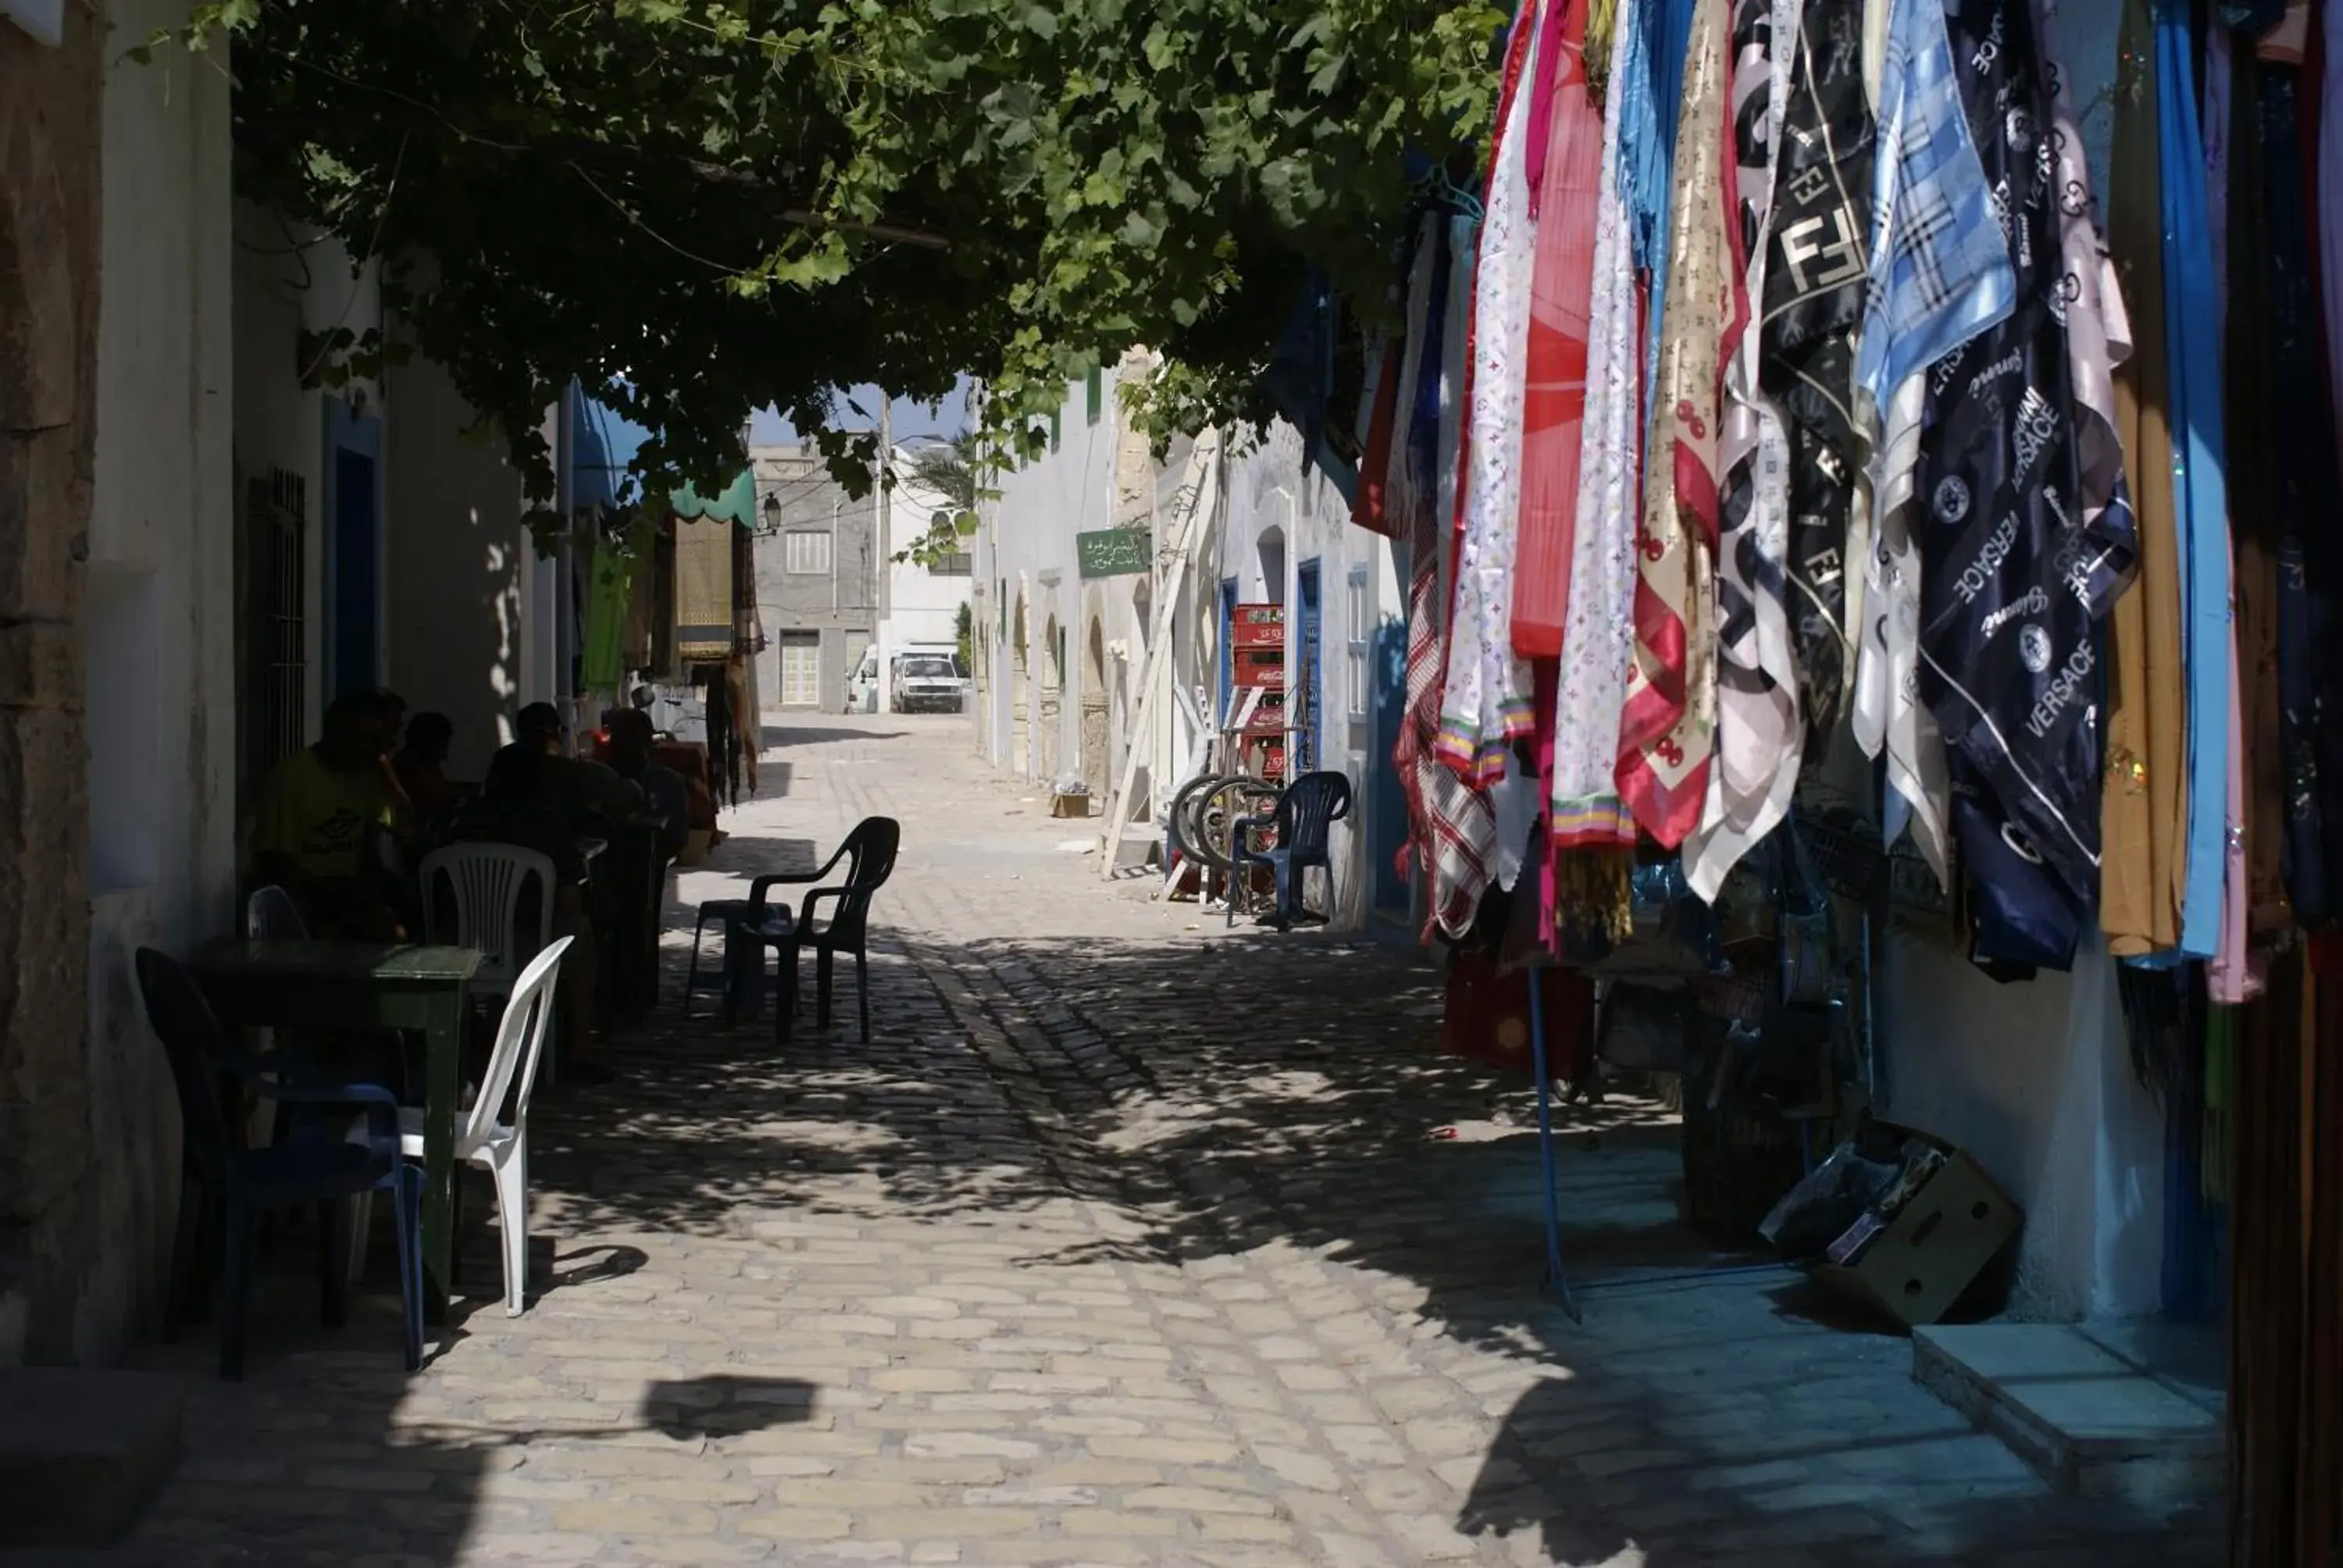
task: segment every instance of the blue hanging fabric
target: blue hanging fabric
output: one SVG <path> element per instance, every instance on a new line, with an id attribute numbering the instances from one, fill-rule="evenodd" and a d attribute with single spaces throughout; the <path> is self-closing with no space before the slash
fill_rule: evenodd
<path id="1" fill-rule="evenodd" d="M 1618 156 L 1621 192 L 1630 217 L 1634 267 L 1649 279 L 1643 378 L 1644 418 L 1648 423 L 1653 390 L 1657 382 L 1668 266 L 1674 147 L 1685 61 L 1690 44 L 1695 0 L 1622 0 L 1618 25 L 1630 28 Z"/>
<path id="2" fill-rule="evenodd" d="M 2184 0 L 2157 0 L 2154 9 L 2158 80 L 2167 317 L 2169 349 L 2175 495 L 2183 557 L 2182 604 L 2183 653 L 2187 692 L 2188 796 L 2186 875 L 2178 955 L 2208 959 L 2218 946 L 2227 860 L 2229 701 L 2230 537 L 2227 508 L 2217 316 L 2207 190 L 2195 173 L 2206 166 L 2195 80 L 2190 16 Z"/>

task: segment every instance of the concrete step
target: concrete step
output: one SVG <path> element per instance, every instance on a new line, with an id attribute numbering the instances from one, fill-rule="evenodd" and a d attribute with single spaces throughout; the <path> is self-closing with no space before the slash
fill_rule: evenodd
<path id="1" fill-rule="evenodd" d="M 184 1392 L 176 1377 L 130 1372 L 21 1367 L 0 1372 L 0 1549 L 101 1546 L 120 1540 L 176 1464 L 181 1445 Z"/>
<path id="2" fill-rule="evenodd" d="M 2120 1501 L 2156 1513 L 2218 1503 L 2227 1481 L 2226 1393 L 2218 1338 L 2211 1332 L 2159 1324 L 2093 1325 L 1986 1323 L 1916 1328 L 1914 1376 L 1947 1403 L 2000 1438 L 2063 1493 Z"/>

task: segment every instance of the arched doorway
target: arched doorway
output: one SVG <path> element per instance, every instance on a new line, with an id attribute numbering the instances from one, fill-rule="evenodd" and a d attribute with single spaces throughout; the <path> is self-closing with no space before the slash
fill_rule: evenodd
<path id="1" fill-rule="evenodd" d="M 1058 619 L 1051 614 L 1045 622 L 1041 657 L 1041 678 L 1037 707 L 1041 730 L 1041 780 L 1049 784 L 1058 778 L 1061 757 L 1062 670 L 1062 636 Z"/>
<path id="2" fill-rule="evenodd" d="M 1145 669 L 1148 654 L 1153 644 L 1154 598 L 1150 585 L 1143 578 L 1133 584 L 1132 606 L 1135 634 L 1130 642 L 1128 657 L 1117 662 L 1113 676 L 1113 703 L 1110 719 L 1111 734 L 1117 738 L 1110 771 L 1119 777 L 1128 761 L 1127 747 L 1139 749 L 1141 766 L 1133 777 L 1128 820 L 1151 819 L 1152 810 L 1148 759 L 1153 755 L 1154 738 L 1135 733 L 1141 693 L 1136 686 Z M 1161 713 L 1154 718 L 1157 728 L 1166 721 Z"/>
<path id="3" fill-rule="evenodd" d="M 1102 804 L 1111 787 L 1109 778 L 1110 722 L 1107 659 L 1102 623 L 1095 614 L 1091 618 L 1085 639 L 1080 701 L 1081 772 L 1093 800 Z"/>
<path id="4" fill-rule="evenodd" d="M 1262 531 L 1257 542 L 1257 557 L 1262 578 L 1261 602 L 1282 605 L 1286 598 L 1286 537 L 1282 526 L 1272 525 Z"/>
<path id="5" fill-rule="evenodd" d="M 1011 642 L 1011 673 L 1010 683 L 1011 711 L 1009 758 L 1017 777 L 1028 777 L 1031 770 L 1030 746 L 1030 657 L 1026 603 L 1021 585 L 1014 607 Z"/>

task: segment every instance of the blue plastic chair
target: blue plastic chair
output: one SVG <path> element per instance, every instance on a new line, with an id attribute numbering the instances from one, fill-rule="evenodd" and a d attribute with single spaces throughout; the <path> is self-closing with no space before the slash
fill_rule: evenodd
<path id="1" fill-rule="evenodd" d="M 330 1328 L 346 1322 L 348 1261 L 345 1228 L 348 1199 L 387 1189 L 394 1193 L 405 1322 L 405 1363 L 409 1372 L 420 1368 L 423 1301 L 420 1240 L 421 1171 L 401 1161 L 397 1099 L 380 1085 L 323 1081 L 253 1059 L 235 1047 L 188 970 L 164 953 L 142 948 L 135 958 L 146 1015 L 170 1061 L 183 1118 L 183 1184 L 162 1337 L 175 1341 L 184 1322 L 207 1196 L 224 1203 L 226 1222 L 224 1317 L 220 1335 L 220 1372 L 225 1379 L 241 1377 L 255 1231 L 262 1215 L 315 1203 L 320 1219 L 323 1321 Z M 261 1098 L 340 1112 L 269 1149 L 245 1149 L 216 1086 L 224 1074 Z M 363 1111 L 367 1129 L 363 1141 L 344 1139 L 351 1111 Z"/>
<path id="2" fill-rule="evenodd" d="M 1337 771 L 1316 771 L 1301 776 L 1280 798 L 1272 818 L 1240 819 L 1233 826 L 1231 862 L 1239 886 L 1252 865 L 1269 865 L 1275 878 L 1275 909 L 1272 924 L 1285 930 L 1307 914 L 1302 897 L 1302 872 L 1312 865 L 1326 869 L 1331 885 L 1332 875 L 1330 848 L 1331 824 L 1348 816 L 1353 800 L 1348 777 Z M 1252 848 L 1252 837 L 1266 825 L 1275 832 L 1275 847 L 1263 849 Z M 1229 920 L 1233 923 L 1235 900 L 1232 895 Z"/>

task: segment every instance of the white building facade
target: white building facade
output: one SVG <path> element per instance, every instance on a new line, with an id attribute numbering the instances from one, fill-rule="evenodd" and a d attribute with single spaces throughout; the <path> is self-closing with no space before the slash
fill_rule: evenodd
<path id="1" fill-rule="evenodd" d="M 1209 442 L 1203 458 L 1183 440 L 1159 464 L 1121 411 L 1119 387 L 1148 364 L 1137 354 L 1090 383 L 1071 384 L 1046 455 L 1002 478 L 977 542 L 977 747 L 1007 775 L 1045 785 L 1080 779 L 1101 811 L 1131 762 L 1131 821 L 1119 858 L 1129 864 L 1151 829 L 1158 839 L 1172 795 L 1208 766 L 1221 768 L 1218 742 L 1233 685 L 1226 652 L 1234 606 L 1269 604 L 1284 608 L 1290 769 L 1341 772 L 1352 786 L 1352 810 L 1334 829 L 1332 885 L 1308 895 L 1343 930 L 1376 930 L 1412 942 L 1411 890 L 1394 865 L 1405 834 L 1404 807 L 1388 767 L 1403 681 L 1404 564 L 1393 542 L 1352 525 L 1344 488 L 1304 457 L 1301 435 L 1282 422 L 1259 437 Z M 1084 578 L 1077 536 L 1107 528 L 1143 529 L 1151 542 L 1147 572 Z M 1192 487 L 1204 510 L 1181 558 L 1182 528 Z M 1168 644 L 1151 665 L 1148 653 L 1159 636 Z"/>

